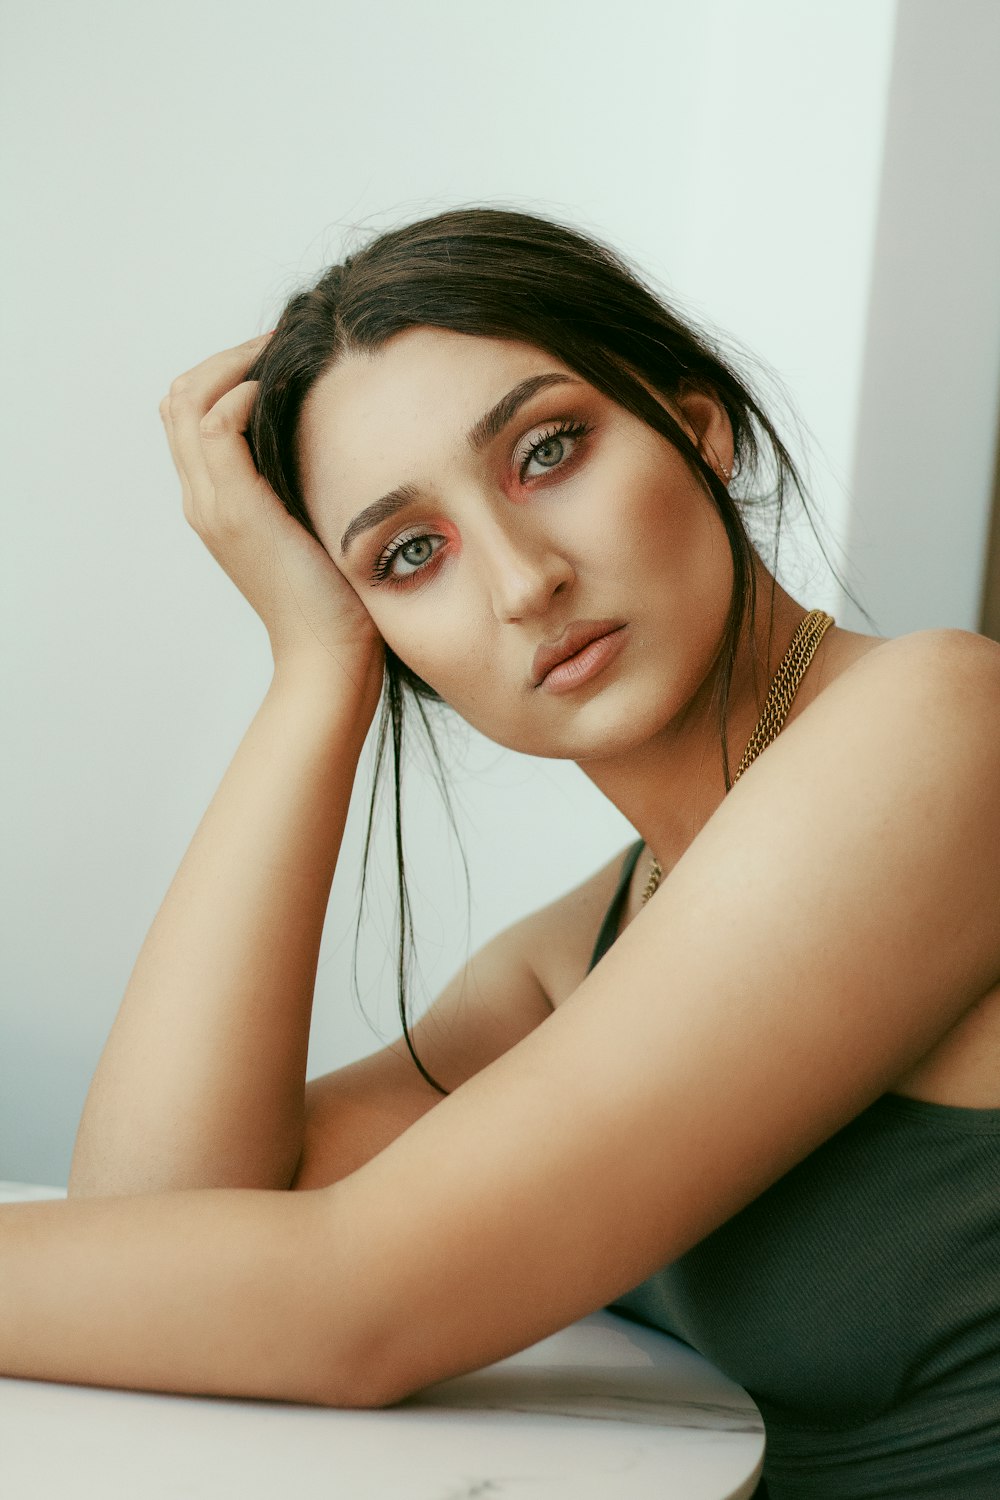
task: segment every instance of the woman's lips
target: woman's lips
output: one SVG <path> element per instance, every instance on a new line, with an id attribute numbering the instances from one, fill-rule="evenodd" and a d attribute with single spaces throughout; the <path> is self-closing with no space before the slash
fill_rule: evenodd
<path id="1" fill-rule="evenodd" d="M 544 690 L 554 693 L 566 693 L 589 681 L 607 666 L 625 646 L 625 626 L 617 626 L 590 640 L 574 653 L 555 664 L 547 671 L 538 684 Z"/>

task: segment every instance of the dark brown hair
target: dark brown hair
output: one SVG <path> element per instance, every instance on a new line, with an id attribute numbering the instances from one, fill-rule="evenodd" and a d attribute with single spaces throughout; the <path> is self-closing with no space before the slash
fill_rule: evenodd
<path id="1" fill-rule="evenodd" d="M 316 538 L 304 501 L 297 439 L 301 405 L 315 382 L 346 353 L 377 350 L 395 335 L 416 325 L 520 341 L 548 352 L 674 445 L 704 487 L 722 519 L 732 554 L 734 582 L 727 620 L 713 667 L 725 788 L 731 788 L 726 722 L 732 674 L 744 623 L 756 617 L 755 553 L 743 514 L 771 509 L 776 515 L 772 576 L 776 562 L 785 494 L 794 488 L 809 516 L 801 477 L 782 440 L 750 389 L 708 334 L 684 319 L 614 250 L 572 228 L 526 213 L 497 208 L 451 210 L 382 234 L 287 300 L 273 335 L 244 378 L 260 381 L 246 436 L 257 468 L 288 510 Z M 397 981 L 404 1037 L 420 1073 L 442 1094 L 449 1093 L 424 1069 L 413 1047 L 406 1016 L 407 943 L 413 927 L 403 862 L 400 789 L 405 703 L 411 700 L 431 744 L 449 818 L 455 823 L 425 703 L 441 699 L 386 646 L 386 666 L 362 869 L 362 904 L 380 771 L 390 730 L 393 756 L 399 935 Z M 706 391 L 723 407 L 732 426 L 737 499 L 672 415 L 649 393 L 647 386 L 669 400 L 685 387 Z"/>

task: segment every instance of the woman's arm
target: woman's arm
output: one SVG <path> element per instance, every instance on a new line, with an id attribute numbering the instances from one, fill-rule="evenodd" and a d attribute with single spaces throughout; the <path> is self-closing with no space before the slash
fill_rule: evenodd
<path id="1" fill-rule="evenodd" d="M 201 824 L 147 936 L 90 1088 L 79 1128 L 69 1182 L 70 1196 L 145 1193 L 196 1187 L 288 1188 L 303 1142 L 303 1103 L 312 999 L 323 923 L 359 756 L 377 701 L 379 677 L 357 687 L 345 676 L 279 669 Z"/>
<path id="2" fill-rule="evenodd" d="M 1000 647 L 965 632 L 933 630 L 890 642 L 842 675 L 756 760 L 605 957 L 546 1021 L 421 1118 L 372 1160 L 337 1184 L 337 1211 L 357 1235 L 354 1258 L 338 1261 L 338 1292 L 363 1335 L 366 1402 L 379 1406 L 507 1357 L 613 1301 L 707 1236 L 857 1115 L 915 1065 L 1000 978 L 1000 777 Z"/>
<path id="3" fill-rule="evenodd" d="M 428 1112 L 366 1164 L 329 1188 L 295 1194 L 226 1189 L 0 1208 L 0 1374 L 374 1407 L 515 1353 L 610 1302 L 710 1233 L 861 1111 L 932 1046 L 996 979 L 1000 964 L 996 927 L 1000 665 L 996 650 L 962 632 L 929 632 L 886 646 L 833 685 L 758 760 L 701 831 L 649 905 L 556 1013 Z"/>
<path id="4" fill-rule="evenodd" d="M 363 1406 L 360 1352 L 338 1263 L 350 1238 L 334 1233 L 335 1189 L 297 1194 L 226 1188 L 121 1197 L 0 1205 L 0 1375 L 141 1390 L 269 1399 L 350 1407 Z"/>
<path id="5" fill-rule="evenodd" d="M 360 751 L 377 705 L 383 674 L 383 644 L 362 603 L 316 538 L 288 513 L 257 471 L 244 437 L 258 383 L 242 379 L 267 335 L 212 356 L 174 380 L 159 408 L 182 489 L 184 516 L 267 629 L 275 669 L 271 686 L 197 832 L 140 952 L 85 1104 L 69 1179 L 70 1195 L 118 1195 L 200 1187 L 288 1188 L 303 1140 L 304 1085 L 313 989 L 324 918 Z"/>
<path id="6" fill-rule="evenodd" d="M 384 1386 L 368 1343 L 365 1311 L 385 1271 L 367 1257 L 365 1226 L 342 1210 L 343 1181 L 441 1102 L 399 1043 L 306 1085 L 306 1145 L 292 1186 L 310 1191 L 280 1192 L 224 1188 L 0 1206 L 0 1374 L 138 1389 L 312 1402 L 341 1407 L 371 1406 L 370 1392 Z M 532 966 L 532 953 L 572 947 L 581 973 L 621 863 L 618 856 L 580 886 L 488 941 L 452 980 L 414 1029 L 419 1052 L 454 1090 L 510 1049 L 552 1013 Z"/>

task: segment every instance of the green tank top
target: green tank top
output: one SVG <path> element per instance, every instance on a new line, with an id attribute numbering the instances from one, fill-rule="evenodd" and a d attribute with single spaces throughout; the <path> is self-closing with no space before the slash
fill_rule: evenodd
<path id="1" fill-rule="evenodd" d="M 745 1388 L 761 1410 L 767 1436 L 763 1479 L 755 1495 L 772 1500 L 997 1500 L 1000 1495 L 1000 1108 L 975 1109 L 924 1102 L 887 1092 L 691 1250 L 609 1305 L 609 1310 L 677 1336 Z M 588 968 L 593 968 L 615 940 L 629 881 L 643 845 L 640 840 L 628 852 Z"/>

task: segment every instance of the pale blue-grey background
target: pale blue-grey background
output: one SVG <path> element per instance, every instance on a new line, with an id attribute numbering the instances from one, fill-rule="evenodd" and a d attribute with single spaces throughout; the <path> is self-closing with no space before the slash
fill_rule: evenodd
<path id="1" fill-rule="evenodd" d="M 2 33 L 3 527 L 3 932 L 0 1001 L 0 1177 L 64 1184 L 85 1092 L 144 936 L 194 830 L 268 685 L 270 657 L 264 629 L 186 523 L 156 406 L 176 373 L 271 326 L 284 299 L 361 232 L 465 202 L 498 202 L 549 213 L 613 240 L 696 315 L 730 332 L 778 374 L 804 425 L 787 427 L 792 450 L 808 460 L 826 549 L 886 635 L 930 625 L 977 626 L 1000 365 L 997 94 L 993 75 L 1000 11 L 990 0 L 755 0 L 445 3 L 176 0 L 168 6 L 54 1 L 7 10 Z M 589 874 L 633 834 L 573 765 L 526 760 L 467 734 L 445 739 L 473 889 L 468 915 L 456 849 L 422 762 L 412 765 L 407 791 L 407 836 L 420 960 L 413 1008 L 422 1010 L 472 947 Z M 359 962 L 367 1021 L 350 991 L 350 967 L 368 767 L 362 762 L 321 953 L 309 1074 L 366 1054 L 396 1034 L 390 827 L 382 826 Z M 806 607 L 827 607 L 848 628 L 871 629 L 842 599 L 806 527 L 790 526 L 778 576 Z"/>

